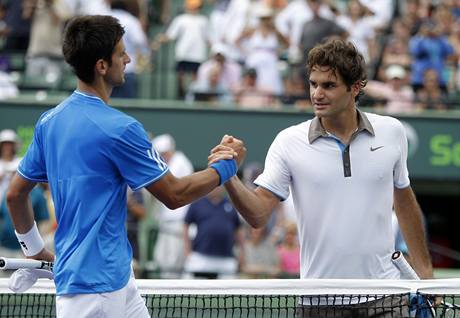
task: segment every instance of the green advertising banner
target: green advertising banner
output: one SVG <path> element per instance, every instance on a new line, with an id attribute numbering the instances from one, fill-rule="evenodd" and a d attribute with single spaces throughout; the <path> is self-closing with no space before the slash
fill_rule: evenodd
<path id="1" fill-rule="evenodd" d="M 112 104 L 119 109 L 138 119 L 152 135 L 169 133 L 175 137 L 178 148 L 190 158 L 196 168 L 206 167 L 208 153 L 220 140 L 224 134 L 231 134 L 244 140 L 248 149 L 246 163 L 257 161 L 263 163 L 267 150 L 277 133 L 288 126 L 313 118 L 312 112 L 303 112 L 293 109 L 287 109 L 272 111 L 257 111 L 239 110 L 232 108 L 216 108 L 208 105 L 192 106 L 178 101 L 124 100 L 115 100 Z M 422 113 L 413 115 L 397 116 L 405 125 L 409 143 L 409 169 L 412 180 L 431 180 L 460 181 L 460 112 L 445 112 L 443 113 Z M 35 96 L 31 96 L 0 102 L 0 129 L 11 128 L 16 130 L 23 141 L 23 152 L 32 138 L 34 125 L 41 113 L 57 104 L 62 99 L 58 98 L 36 101 Z M 308 157 L 303 159 L 308 165 Z"/>

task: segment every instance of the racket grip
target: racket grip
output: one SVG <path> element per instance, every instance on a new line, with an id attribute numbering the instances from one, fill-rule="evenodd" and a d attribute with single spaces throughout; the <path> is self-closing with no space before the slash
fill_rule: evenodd
<path id="1" fill-rule="evenodd" d="M 398 251 L 397 251 L 392 254 L 392 260 L 394 264 L 399 270 L 401 274 L 401 277 L 406 279 L 419 280 L 420 278 L 404 257 L 402 252 Z"/>
<path id="2" fill-rule="evenodd" d="M 2 257 L 1 259 L 0 257 L 0 270 L 14 270 L 22 268 L 37 269 L 43 269 L 52 270 L 53 268 L 53 262 L 48 262 L 37 260 L 30 259 L 10 258 L 6 258 Z"/>

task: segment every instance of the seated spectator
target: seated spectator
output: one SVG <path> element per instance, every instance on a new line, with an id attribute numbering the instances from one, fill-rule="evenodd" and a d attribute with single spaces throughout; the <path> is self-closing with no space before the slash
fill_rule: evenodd
<path id="1" fill-rule="evenodd" d="M 279 272 L 279 261 L 275 245 L 268 235 L 268 231 L 267 227 L 261 228 L 257 228 L 248 227 L 248 233 L 249 237 L 245 243 L 244 265 L 241 270 L 242 275 L 249 278 L 273 278 L 278 276 Z"/>
<path id="2" fill-rule="evenodd" d="M 284 238 L 277 250 L 279 258 L 280 266 L 280 277 L 285 278 L 300 278 L 300 249 L 298 240 L 297 229 L 297 225 L 293 222 L 289 222 L 285 224 Z"/>
<path id="3" fill-rule="evenodd" d="M 415 91 L 416 91 L 423 86 L 424 74 L 427 69 L 432 69 L 436 71 L 438 76 L 437 75 L 438 84 L 443 91 L 447 91 L 447 80 L 444 76 L 446 68 L 446 62 L 449 56 L 450 56 L 454 53 L 452 45 L 448 41 L 446 36 L 441 33 L 440 27 L 431 21 L 427 21 L 421 27 L 419 33 L 410 39 L 410 51 L 413 58 L 412 69 L 412 76 L 411 83 Z"/>
<path id="4" fill-rule="evenodd" d="M 384 109 L 389 113 L 399 113 L 410 112 L 414 110 L 415 106 L 413 102 L 414 98 L 414 93 L 411 87 L 404 82 L 407 80 L 405 69 L 399 65 L 395 64 L 387 67 L 385 71 L 385 82 L 375 81 L 369 81 L 364 90 L 367 95 L 378 100 L 385 100 Z"/>
<path id="5" fill-rule="evenodd" d="M 257 85 L 257 71 L 251 68 L 246 71 L 243 77 L 243 82 L 241 86 L 237 91 L 235 95 L 235 101 L 238 106 L 242 108 L 269 108 L 275 106 L 275 101 L 274 97 L 269 89 L 265 89 Z"/>
<path id="6" fill-rule="evenodd" d="M 409 51 L 408 43 L 402 39 L 398 38 L 391 38 L 383 49 L 382 60 L 382 65 L 398 64 L 406 68 L 410 68 L 412 63 L 412 58 Z"/>
<path id="7" fill-rule="evenodd" d="M 417 109 L 421 109 L 423 110 L 427 109 L 438 110 L 446 110 L 449 105 L 449 101 L 447 93 L 440 88 L 438 77 L 438 72 L 434 69 L 429 69 L 425 71 L 423 78 L 423 85 L 416 93 L 415 101 Z"/>
<path id="8" fill-rule="evenodd" d="M 198 75 L 196 81 L 191 84 L 189 94 L 193 100 L 203 99 L 209 101 L 213 100 L 224 101 L 230 101 L 233 99 L 233 95 L 236 89 L 241 86 L 241 66 L 237 63 L 227 58 L 224 50 L 224 46 L 218 44 L 213 46 L 212 51 L 213 57 L 201 65 L 198 70 Z M 196 98 L 198 94 L 204 95 L 204 97 Z"/>

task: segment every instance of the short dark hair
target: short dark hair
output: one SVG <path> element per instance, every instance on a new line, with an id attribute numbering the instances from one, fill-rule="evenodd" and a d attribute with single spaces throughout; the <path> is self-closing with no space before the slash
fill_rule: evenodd
<path id="1" fill-rule="evenodd" d="M 309 74 L 315 66 L 324 66 L 329 67 L 336 75 L 340 75 L 347 87 L 350 89 L 352 85 L 359 81 L 361 90 L 355 99 L 357 101 L 362 93 L 362 89 L 367 85 L 367 72 L 364 57 L 358 51 L 354 45 L 350 42 L 334 38 L 335 39 L 330 39 L 323 43 L 317 45 L 309 51 L 307 62 L 307 74 Z"/>
<path id="2" fill-rule="evenodd" d="M 71 65 L 78 78 L 84 82 L 91 84 L 94 80 L 94 67 L 97 61 L 101 59 L 108 61 L 110 66 L 112 55 L 116 45 L 120 40 L 124 34 L 124 30 L 117 19 L 111 16 L 95 15 L 90 16 L 79 16 L 74 18 L 69 21 L 64 32 L 63 49 L 63 54 L 67 63 Z"/>

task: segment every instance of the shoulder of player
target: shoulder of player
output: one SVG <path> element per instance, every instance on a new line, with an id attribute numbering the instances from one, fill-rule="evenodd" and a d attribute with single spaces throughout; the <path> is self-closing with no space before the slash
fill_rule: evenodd
<path id="1" fill-rule="evenodd" d="M 403 128 L 403 126 L 400 120 L 396 118 L 387 115 L 383 115 L 372 113 L 368 113 L 366 112 L 364 113 L 371 124 L 374 130 L 379 130 L 381 129 L 387 132 L 388 132 L 392 129 L 397 130 L 399 130 Z"/>

